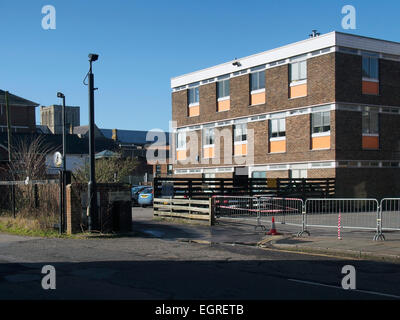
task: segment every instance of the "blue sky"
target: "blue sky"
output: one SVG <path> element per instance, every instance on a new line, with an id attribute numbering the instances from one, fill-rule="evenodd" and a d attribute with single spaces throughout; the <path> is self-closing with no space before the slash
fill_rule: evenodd
<path id="1" fill-rule="evenodd" d="M 99 127 L 138 130 L 146 130 L 156 128 L 167 130 L 171 116 L 171 98 L 170 79 L 176 76 L 270 49 L 307 38 L 313 28 L 325 33 L 335 30 L 400 42 L 399 21 L 400 1 L 311 0 L 303 1 L 286 0 L 274 1 L 263 0 L 247 1 L 208 0 L 196 1 L 189 0 L 149 1 L 116 0 L 110 1 L 77 0 L 26 0 L 0 1 L 0 24 L 0 88 L 44 105 L 61 103 L 56 96 L 57 91 L 62 91 L 66 96 L 67 104 L 81 106 L 81 125 L 88 123 L 88 97 L 87 88 L 82 82 L 88 68 L 87 54 L 91 52 L 100 54 L 99 60 L 94 64 L 95 84 L 99 89 L 95 94 L 96 123 Z M 349 3 L 357 9 L 357 30 L 343 30 L 341 26 L 341 8 Z M 56 10 L 56 30 L 45 30 L 40 26 L 43 16 L 41 12 L 43 5 L 53 5 Z M 37 124 L 41 120 L 37 111 Z"/>

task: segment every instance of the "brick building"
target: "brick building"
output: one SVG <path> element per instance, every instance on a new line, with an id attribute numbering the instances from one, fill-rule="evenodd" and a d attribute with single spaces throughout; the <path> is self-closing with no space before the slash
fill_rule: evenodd
<path id="1" fill-rule="evenodd" d="M 62 116 L 62 105 L 53 105 L 49 106 L 41 106 L 40 108 L 41 126 L 47 126 L 53 134 L 62 134 L 63 123 Z M 68 131 L 70 128 L 79 127 L 80 125 L 80 106 L 66 106 L 65 109 L 66 123 L 66 127 Z"/>
<path id="2" fill-rule="evenodd" d="M 11 127 L 13 132 L 23 133 L 24 132 L 32 133 L 36 131 L 36 122 L 35 109 L 39 104 L 15 95 L 9 93 L 8 96 L 9 100 L 10 112 Z M 5 92 L 2 90 L 0 90 L 0 132 L 7 132 L 7 118 L 6 113 Z"/>
<path id="3" fill-rule="evenodd" d="M 245 174 L 250 177 L 315 178 L 336 178 L 336 195 L 348 197 L 369 197 L 398 196 L 400 192 L 400 43 L 336 32 L 332 32 L 288 45 L 171 79 L 172 97 L 172 119 L 174 123 L 173 155 L 175 177 L 231 177 L 236 174 Z"/>

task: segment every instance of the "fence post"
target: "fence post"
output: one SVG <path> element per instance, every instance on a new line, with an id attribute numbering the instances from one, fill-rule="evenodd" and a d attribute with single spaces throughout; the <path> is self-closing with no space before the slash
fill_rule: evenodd
<path id="1" fill-rule="evenodd" d="M 210 197 L 209 200 L 209 226 L 212 226 L 213 225 L 214 217 L 214 204 L 213 197 Z"/>
<path id="2" fill-rule="evenodd" d="M 382 228 L 382 211 L 384 198 L 383 200 L 382 198 L 379 204 L 377 200 L 377 204 L 378 206 L 377 213 L 377 231 L 373 239 L 374 241 L 381 240 L 385 240 L 385 236 L 383 235 Z"/>
<path id="3" fill-rule="evenodd" d="M 38 187 L 36 183 L 35 183 L 33 187 L 34 189 L 34 205 L 36 209 L 39 207 L 38 194 Z"/>
<path id="4" fill-rule="evenodd" d="M 188 181 L 189 198 L 190 199 L 192 199 L 192 181 L 190 178 Z"/>
<path id="5" fill-rule="evenodd" d="M 279 197 L 281 193 L 280 192 L 280 187 L 281 189 L 280 183 L 281 185 L 280 180 L 280 178 L 277 178 L 276 185 L 277 189 L 276 193 L 278 197 Z"/>
<path id="6" fill-rule="evenodd" d="M 256 231 L 259 226 L 264 232 L 266 229 L 266 227 L 265 226 L 261 224 L 261 197 L 255 197 L 257 209 L 257 226 L 256 224 L 255 229 Z M 253 203 L 254 198 L 252 198 L 251 200 Z"/>
<path id="7" fill-rule="evenodd" d="M 307 229 L 306 231 L 306 227 L 307 221 L 306 223 L 307 207 L 307 199 L 306 201 L 302 200 L 302 229 L 297 235 L 297 237 L 301 237 L 305 232 L 309 237 L 310 235 L 310 233 Z"/>
<path id="8" fill-rule="evenodd" d="M 328 198 L 329 196 L 329 178 L 326 179 L 326 184 L 325 197 Z"/>

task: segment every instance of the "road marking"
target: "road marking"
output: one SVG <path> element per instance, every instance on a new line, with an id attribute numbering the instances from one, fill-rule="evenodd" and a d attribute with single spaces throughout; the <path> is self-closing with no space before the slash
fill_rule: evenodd
<path id="1" fill-rule="evenodd" d="M 320 283 L 308 281 L 293 279 L 288 279 L 286 280 L 290 281 L 307 284 L 320 286 L 333 288 L 337 289 L 344 290 L 344 289 L 342 287 Z M 371 294 L 376 295 L 393 298 L 398 299 L 400 299 L 400 296 L 388 294 L 378 292 L 363 290 L 359 289 L 355 289 L 353 290 L 345 290 L 346 291 L 355 291 L 363 293 Z"/>
<path id="2" fill-rule="evenodd" d="M 349 257 L 331 254 L 316 253 L 312 252 L 300 251 L 296 251 L 295 249 L 291 250 L 275 248 L 271 248 L 261 247 L 261 246 L 257 248 L 259 248 L 263 250 L 270 251 L 278 252 L 282 252 L 296 254 L 306 255 L 313 256 L 317 256 L 333 258 L 339 260 L 346 260 L 357 261 L 362 260 L 362 259 L 355 257 Z"/>

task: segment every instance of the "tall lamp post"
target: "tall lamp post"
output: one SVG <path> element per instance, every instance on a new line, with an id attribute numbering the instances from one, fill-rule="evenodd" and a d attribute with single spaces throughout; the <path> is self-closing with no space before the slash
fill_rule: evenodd
<path id="1" fill-rule="evenodd" d="M 62 209 L 61 212 L 60 231 L 63 232 L 64 230 L 64 224 L 65 208 L 66 202 L 65 204 L 66 194 L 66 181 L 65 177 L 66 171 L 66 115 L 65 100 L 65 96 L 62 92 L 57 92 L 57 97 L 62 99 L 62 154 L 62 170 L 60 174 L 61 184 L 62 189 L 61 192 L 62 196 L 61 197 L 61 201 L 60 205 Z"/>
<path id="2" fill-rule="evenodd" d="M 90 173 L 88 185 L 88 204 L 89 208 L 88 213 L 88 225 L 89 233 L 97 227 L 98 218 L 97 215 L 97 195 L 95 173 L 95 150 L 94 127 L 94 76 L 92 72 L 92 63 L 98 60 L 98 54 L 88 54 L 90 66 L 88 77 L 89 103 L 89 149 Z"/>
<path id="3" fill-rule="evenodd" d="M 66 115 L 65 100 L 65 96 L 63 93 L 59 92 L 58 91 L 57 96 L 58 98 L 62 98 L 62 131 L 63 149 L 62 153 L 63 159 L 63 171 L 66 171 Z"/>

